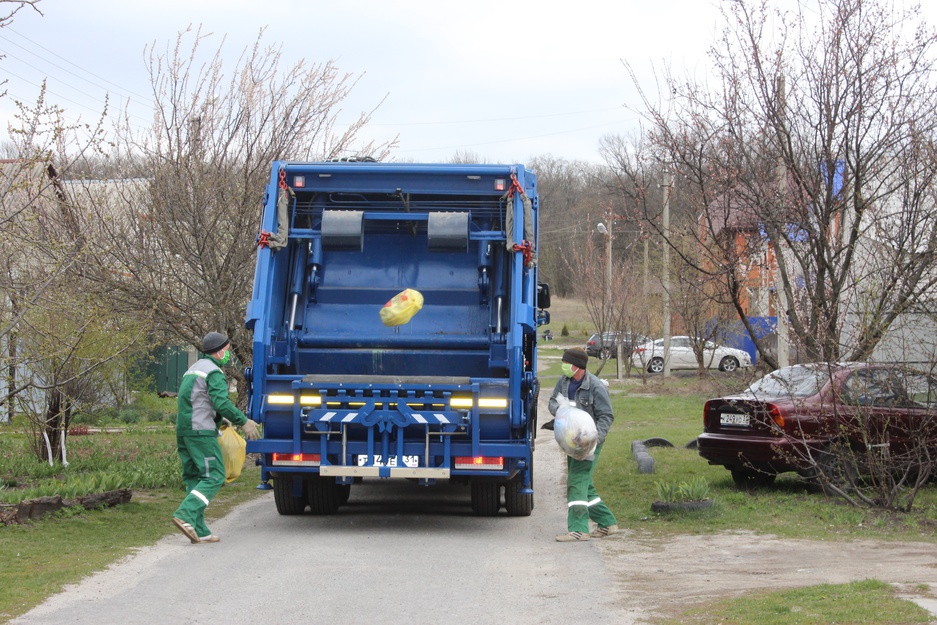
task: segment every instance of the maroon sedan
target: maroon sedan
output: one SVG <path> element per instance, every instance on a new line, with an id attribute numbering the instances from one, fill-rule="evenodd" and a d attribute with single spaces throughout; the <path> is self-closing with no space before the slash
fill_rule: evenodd
<path id="1" fill-rule="evenodd" d="M 835 473 L 852 476 L 868 470 L 873 463 L 887 467 L 889 471 L 932 471 L 937 452 L 937 377 L 895 365 L 860 363 L 827 363 L 790 366 L 777 370 L 758 380 L 739 395 L 708 400 L 704 409 L 703 432 L 698 438 L 698 453 L 711 464 L 724 466 L 738 485 L 770 484 L 779 473 L 794 471 L 808 478 L 829 477 Z"/>

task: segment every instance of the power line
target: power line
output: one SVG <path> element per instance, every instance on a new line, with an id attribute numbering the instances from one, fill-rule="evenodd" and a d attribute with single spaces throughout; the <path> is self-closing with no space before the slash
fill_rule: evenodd
<path id="1" fill-rule="evenodd" d="M 91 72 L 65 58 L 23 35 L 12 28 L 6 26 L 0 34 L 0 38 L 39 58 L 45 62 L 82 80 L 107 91 L 107 88 L 79 75 L 72 71 L 44 58 L 32 51 L 6 37 L 3 33 L 10 32 L 68 64 L 78 69 L 82 72 L 98 80 L 108 84 L 129 95 L 139 98 L 152 105 L 153 101 L 146 96 L 137 93 L 105 78 Z"/>
<path id="2" fill-rule="evenodd" d="M 61 94 L 47 88 L 46 92 L 72 104 L 96 113 L 101 113 L 102 111 L 94 109 L 85 104 L 81 103 Z M 41 89 L 42 85 L 34 82 L 27 78 L 18 75 L 5 69 L 6 73 L 24 83 L 35 87 Z M 28 99 L 9 94 L 16 99 L 25 103 L 29 101 Z M 79 91 L 83 95 L 90 97 L 89 95 Z M 70 86 L 65 83 L 64 82 L 65 86 Z"/>

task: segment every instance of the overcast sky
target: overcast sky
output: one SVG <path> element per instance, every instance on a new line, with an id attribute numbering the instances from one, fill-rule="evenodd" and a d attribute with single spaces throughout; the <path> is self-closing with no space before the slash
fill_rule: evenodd
<path id="1" fill-rule="evenodd" d="M 445 161 L 458 152 L 473 152 L 489 162 L 524 162 L 532 156 L 545 155 L 599 162 L 598 139 L 604 134 L 630 134 L 637 129 L 639 102 L 622 61 L 627 60 L 638 72 L 642 84 L 653 88 L 652 67 L 672 66 L 694 74 L 705 67 L 705 54 L 719 23 L 718 0 L 573 0 L 549 2 L 531 0 L 454 2 L 419 0 L 155 0 L 147 3 L 122 0 L 41 0 L 37 6 L 43 14 L 24 8 L 0 34 L 0 77 L 7 78 L 8 95 L 0 100 L 3 135 L 13 110 L 12 98 L 34 102 L 43 78 L 48 80 L 49 99 L 65 108 L 71 118 L 96 119 L 109 92 L 113 109 L 130 101 L 135 121 L 146 124 L 152 96 L 144 64 L 144 47 L 154 43 L 162 51 L 191 23 L 213 34 L 208 47 L 214 50 L 226 36 L 224 48 L 231 68 L 244 48 L 254 42 L 261 27 L 267 26 L 264 42 L 283 44 L 283 69 L 302 59 L 313 64 L 333 59 L 341 71 L 363 76 L 343 108 L 345 121 L 385 100 L 364 132 L 368 138 L 387 139 L 399 133 L 398 160 Z"/>

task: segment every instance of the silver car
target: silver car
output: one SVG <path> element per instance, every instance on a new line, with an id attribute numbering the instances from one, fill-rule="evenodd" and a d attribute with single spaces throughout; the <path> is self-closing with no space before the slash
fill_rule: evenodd
<path id="1" fill-rule="evenodd" d="M 705 341 L 703 345 L 703 360 L 706 368 L 730 372 L 734 371 L 740 367 L 751 367 L 751 356 L 745 351 Z M 633 367 L 646 370 L 650 373 L 661 373 L 664 369 L 664 339 L 657 339 L 635 347 L 632 357 Z M 669 362 L 671 370 L 686 369 L 695 369 L 699 367 L 693 348 L 694 339 L 688 336 L 671 336 Z"/>

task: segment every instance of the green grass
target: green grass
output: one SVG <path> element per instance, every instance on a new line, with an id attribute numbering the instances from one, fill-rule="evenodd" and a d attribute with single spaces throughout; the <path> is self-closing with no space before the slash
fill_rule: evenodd
<path id="1" fill-rule="evenodd" d="M 674 623 L 716 623 L 731 625 L 826 625 L 832 623 L 842 625 L 878 623 L 892 625 L 926 624 L 931 622 L 929 613 L 916 604 L 896 597 L 891 586 L 881 581 L 867 580 L 841 585 L 820 585 L 767 593 L 752 593 L 740 598 L 724 600 L 686 611 L 679 619 L 669 619 L 657 621 L 663 625 Z"/>
<path id="2" fill-rule="evenodd" d="M 42 520 L 23 525 L 0 526 L 0 622 L 5 622 L 25 612 L 70 584 L 132 553 L 136 548 L 151 545 L 167 534 L 178 532 L 169 520 L 184 496 L 173 431 L 167 427 L 116 434 L 70 437 L 69 451 L 70 467 L 49 466 L 30 456 L 26 449 L 25 437 L 7 426 L 0 430 L 0 482 L 6 485 L 0 492 L 6 501 L 16 501 L 49 491 L 57 483 L 62 487 L 60 493 L 70 494 L 97 481 L 105 486 L 133 484 L 133 498 L 129 504 L 93 511 L 67 509 Z M 234 506 L 254 496 L 259 478 L 259 467 L 247 466 L 238 480 L 224 487 L 212 503 L 211 518 L 220 518 Z"/>

